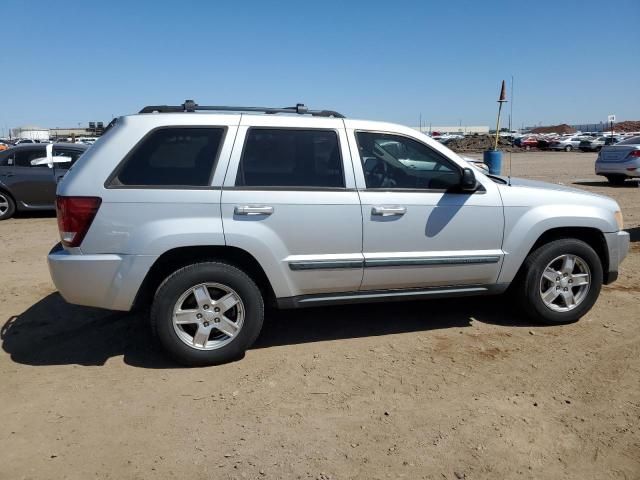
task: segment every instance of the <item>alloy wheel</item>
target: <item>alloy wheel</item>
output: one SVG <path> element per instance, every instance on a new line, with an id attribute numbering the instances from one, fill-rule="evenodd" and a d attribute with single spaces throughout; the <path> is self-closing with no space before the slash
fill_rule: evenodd
<path id="1" fill-rule="evenodd" d="M 9 201 L 7 197 L 2 193 L 0 193 L 0 215 L 3 215 L 8 211 L 9 207 Z"/>
<path id="2" fill-rule="evenodd" d="M 589 291 L 591 280 L 591 273 L 588 265 L 585 260 L 574 254 L 564 254 L 553 259 L 544 269 L 540 280 L 539 293 L 545 305 L 552 310 L 559 312 L 566 312 L 574 309 L 583 302 Z"/>
<path id="3" fill-rule="evenodd" d="M 217 283 L 203 283 L 190 288 L 179 297 L 174 307 L 172 319 L 174 330 L 180 340 L 190 347 L 199 350 L 215 350 L 228 344 L 236 338 L 243 326 L 245 317 L 245 309 L 241 297 L 231 287 Z"/>

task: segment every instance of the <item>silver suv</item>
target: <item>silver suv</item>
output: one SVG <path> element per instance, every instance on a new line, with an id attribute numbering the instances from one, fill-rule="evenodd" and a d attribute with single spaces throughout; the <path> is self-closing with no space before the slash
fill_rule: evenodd
<path id="1" fill-rule="evenodd" d="M 511 284 L 524 313 L 537 320 L 556 324 L 576 321 L 593 307 L 603 283 L 613 282 L 630 243 L 618 204 L 609 198 L 555 185 L 486 175 L 441 144 L 410 128 L 394 124 L 347 119 L 333 111 L 312 111 L 301 105 L 284 109 L 199 106 L 189 100 L 182 105 L 145 107 L 140 114 L 122 117 L 81 158 L 58 185 L 57 211 L 61 242 L 48 255 L 51 276 L 63 297 L 71 303 L 127 311 L 137 306 L 150 306 L 151 325 L 161 344 L 177 361 L 190 365 L 216 364 L 241 357 L 261 331 L 265 304 L 289 308 L 360 302 L 403 300 L 504 293 Z"/>

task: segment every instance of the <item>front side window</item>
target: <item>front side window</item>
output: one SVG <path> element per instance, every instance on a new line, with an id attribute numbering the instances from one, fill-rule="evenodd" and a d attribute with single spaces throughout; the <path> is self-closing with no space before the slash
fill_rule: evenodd
<path id="1" fill-rule="evenodd" d="M 248 132 L 236 179 L 236 186 L 253 187 L 326 187 L 341 188 L 345 186 L 342 164 L 337 134 L 332 130 L 271 129 L 265 128 L 252 128 Z"/>
<path id="2" fill-rule="evenodd" d="M 112 181 L 111 186 L 209 186 L 213 170 L 224 134 L 224 128 L 186 127 L 171 127 L 156 130 L 149 134 L 128 156 Z"/>
<path id="3" fill-rule="evenodd" d="M 460 170 L 443 156 L 422 143 L 408 137 L 384 133 L 366 132 L 356 132 L 356 136 L 367 188 L 396 189 L 429 189 L 446 190 L 460 184 Z"/>

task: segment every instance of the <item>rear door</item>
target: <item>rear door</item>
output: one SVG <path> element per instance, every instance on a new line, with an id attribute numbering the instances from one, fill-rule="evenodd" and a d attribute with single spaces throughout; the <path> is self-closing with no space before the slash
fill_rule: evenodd
<path id="1" fill-rule="evenodd" d="M 446 156 L 441 147 L 431 146 L 417 138 L 407 128 L 404 132 L 374 130 L 378 125 L 346 120 L 347 132 L 353 156 L 356 179 L 362 203 L 364 272 L 361 290 L 407 289 L 424 287 L 475 286 L 481 289 L 496 282 L 503 258 L 502 241 L 504 223 L 502 202 L 496 185 L 481 174 L 476 174 L 482 185 L 475 193 L 464 192 L 459 189 L 461 167 Z"/>
<path id="2" fill-rule="evenodd" d="M 45 164 L 34 165 L 33 162 L 46 157 L 45 145 L 35 145 L 27 147 L 17 148 L 10 155 L 3 173 L 3 180 L 17 201 L 28 207 L 45 208 L 53 207 L 55 199 L 55 180 L 52 168 Z"/>
<path id="3" fill-rule="evenodd" d="M 268 275 L 278 298 L 330 292 L 345 292 L 358 290 L 362 277 L 362 222 L 359 198 L 355 186 L 352 167 L 343 124 L 340 119 L 318 118 L 301 118 L 243 115 L 224 183 L 222 198 L 222 213 L 226 244 L 246 250 L 256 258 Z"/>

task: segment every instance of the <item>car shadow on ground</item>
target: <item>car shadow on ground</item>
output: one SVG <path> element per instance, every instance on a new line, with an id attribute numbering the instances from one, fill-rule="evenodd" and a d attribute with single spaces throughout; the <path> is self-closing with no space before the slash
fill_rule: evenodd
<path id="1" fill-rule="evenodd" d="M 123 356 L 126 364 L 143 368 L 177 368 L 175 364 L 167 359 L 153 341 L 145 315 L 96 309 L 67 304 L 57 292 L 44 298 L 19 315 L 9 318 L 2 327 L 0 334 L 3 348 L 16 363 L 37 366 L 74 364 L 90 366 L 103 365 L 112 357 Z M 502 297 L 468 298 L 463 301 L 449 299 L 414 302 L 341 306 L 268 312 L 262 333 L 252 348 L 257 349 L 316 342 L 454 328 L 464 328 L 470 326 L 472 320 L 493 324 L 526 327 L 532 323 L 512 311 L 503 296 Z"/>
<path id="2" fill-rule="evenodd" d="M 630 234 L 630 240 L 632 243 L 636 242 L 640 242 L 640 227 L 633 227 L 625 230 Z"/>
<path id="3" fill-rule="evenodd" d="M 623 183 L 624 184 L 618 185 L 610 184 L 608 181 L 604 180 L 605 181 L 575 181 L 571 183 L 575 185 L 586 186 L 598 187 L 621 188 L 638 188 L 640 185 L 639 181 L 633 180 L 634 181 L 628 180 Z"/>
<path id="4" fill-rule="evenodd" d="M 43 218 L 55 218 L 56 214 L 55 210 L 36 210 L 32 211 L 15 211 L 13 218 L 18 219 Z"/>

